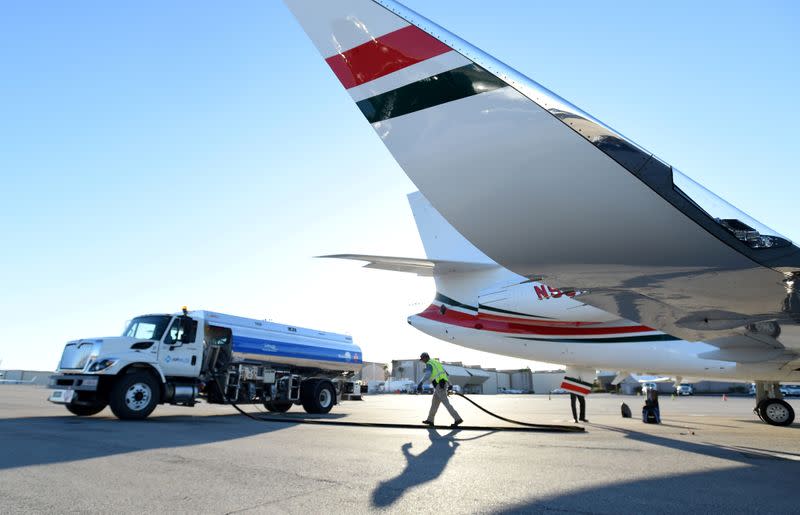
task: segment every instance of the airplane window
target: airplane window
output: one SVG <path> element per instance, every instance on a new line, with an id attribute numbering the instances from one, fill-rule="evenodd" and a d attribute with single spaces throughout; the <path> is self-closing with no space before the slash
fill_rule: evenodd
<path id="1" fill-rule="evenodd" d="M 752 218 L 679 171 L 673 168 L 672 172 L 674 189 L 702 210 L 717 223 L 750 247 L 754 249 L 785 247 L 793 245 L 790 240 Z"/>

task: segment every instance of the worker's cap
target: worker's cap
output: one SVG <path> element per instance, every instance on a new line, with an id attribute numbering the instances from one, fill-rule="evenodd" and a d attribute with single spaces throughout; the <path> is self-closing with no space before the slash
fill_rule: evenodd
<path id="1" fill-rule="evenodd" d="M 426 352 L 422 352 L 420 356 L 420 360 L 426 360 L 430 359 L 429 354 Z"/>

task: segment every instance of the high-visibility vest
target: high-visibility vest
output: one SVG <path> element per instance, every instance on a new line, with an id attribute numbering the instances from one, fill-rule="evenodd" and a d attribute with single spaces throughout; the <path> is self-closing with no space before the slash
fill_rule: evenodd
<path id="1" fill-rule="evenodd" d="M 442 365 L 438 360 L 431 358 L 428 362 L 431 366 L 432 371 L 430 378 L 431 382 L 449 381 L 449 378 Z"/>

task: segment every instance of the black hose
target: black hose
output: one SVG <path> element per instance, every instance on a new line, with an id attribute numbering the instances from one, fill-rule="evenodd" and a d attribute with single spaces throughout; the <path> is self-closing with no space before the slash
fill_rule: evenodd
<path id="1" fill-rule="evenodd" d="M 463 398 L 485 413 L 493 417 L 510 423 L 532 428 L 543 427 L 555 427 L 551 425 L 536 424 L 518 421 L 498 415 L 484 408 L 462 393 L 453 392 L 456 395 Z M 578 432 L 583 432 L 584 428 L 580 426 L 554 426 L 557 427 L 570 428 L 565 430 L 572 430 Z"/>
<path id="2" fill-rule="evenodd" d="M 244 416 L 257 421 L 315 425 L 325 425 L 359 427 L 393 428 L 406 429 L 454 429 L 450 426 L 431 426 L 420 424 L 358 422 L 295 418 L 288 416 L 281 417 L 267 416 L 255 416 L 242 410 L 236 403 L 231 401 L 223 394 L 222 398 Z M 461 393 L 455 394 L 465 399 L 478 408 L 493 417 L 523 427 L 491 426 L 471 426 L 459 425 L 458 429 L 463 430 L 486 431 L 526 432 L 585 432 L 584 428 L 580 426 L 545 424 L 536 424 L 517 421 L 500 416 L 484 408 Z M 215 381 L 215 382 L 222 395 L 222 387 Z"/>

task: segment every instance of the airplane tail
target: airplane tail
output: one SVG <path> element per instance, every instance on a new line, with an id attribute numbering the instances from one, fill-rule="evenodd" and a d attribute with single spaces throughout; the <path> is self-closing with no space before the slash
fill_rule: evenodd
<path id="1" fill-rule="evenodd" d="M 417 258 L 355 254 L 337 254 L 318 257 L 367 261 L 365 268 L 369 268 L 401 272 L 414 273 L 420 276 L 434 277 L 438 282 L 442 277 L 452 274 L 459 274 L 500 269 L 500 266 L 479 250 L 454 229 L 418 191 L 407 195 L 426 254 L 426 258 Z"/>
<path id="2" fill-rule="evenodd" d="M 408 199 L 427 258 L 431 260 L 443 260 L 473 263 L 479 265 L 496 266 L 496 263 L 487 256 L 460 234 L 430 203 L 420 192 L 415 192 L 408 195 Z"/>
<path id="3" fill-rule="evenodd" d="M 430 204 L 419 191 L 407 195 L 425 251 L 426 258 L 416 258 L 353 254 L 339 254 L 319 257 L 367 261 L 365 268 L 369 268 L 411 273 L 434 278 L 437 291 L 437 301 L 452 304 L 463 304 L 476 310 L 481 287 L 516 275 L 497 264 L 473 245 L 445 220 L 443 216 Z"/>

